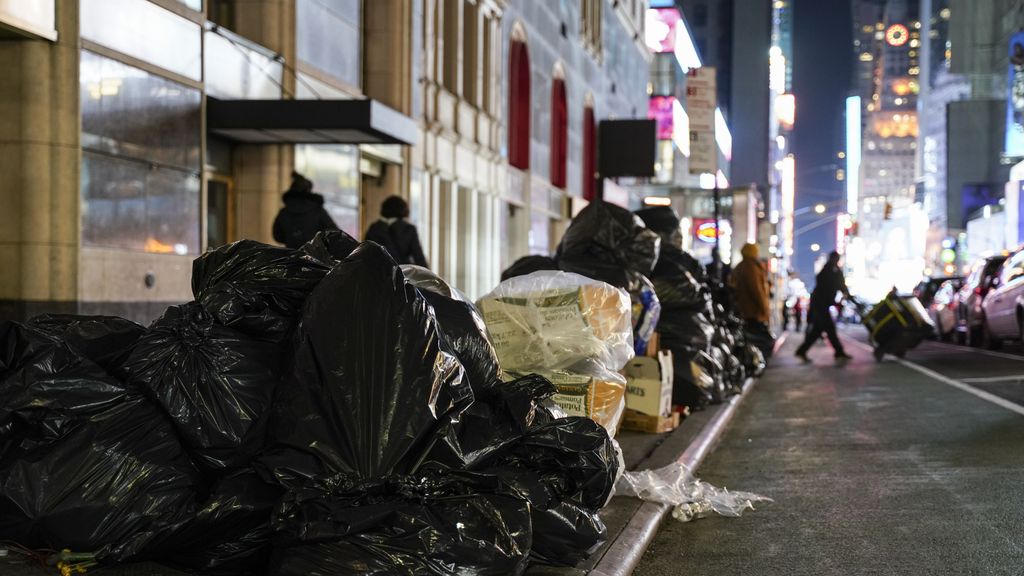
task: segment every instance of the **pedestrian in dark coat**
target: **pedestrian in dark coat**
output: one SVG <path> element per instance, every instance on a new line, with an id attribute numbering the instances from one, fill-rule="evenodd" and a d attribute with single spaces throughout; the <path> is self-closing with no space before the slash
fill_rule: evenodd
<path id="1" fill-rule="evenodd" d="M 816 278 L 816 285 L 811 295 L 807 321 L 808 328 L 804 342 L 796 352 L 796 356 L 806 363 L 810 361 L 806 354 L 824 332 L 834 350 L 836 360 L 844 360 L 852 358 L 845 351 L 838 337 L 836 326 L 831 314 L 831 308 L 836 305 L 836 294 L 840 293 L 849 299 L 849 294 L 842 271 L 839 266 L 841 255 L 837 252 L 832 252 L 827 262 Z"/>
<path id="2" fill-rule="evenodd" d="M 291 249 L 297 249 L 312 239 L 319 231 L 338 230 L 337 226 L 325 209 L 323 196 L 313 192 L 313 183 L 298 173 L 293 171 L 291 187 L 283 194 L 284 207 L 279 211 L 273 225 L 273 239 Z"/>
<path id="3" fill-rule="evenodd" d="M 398 196 L 390 196 L 381 204 L 381 218 L 370 226 L 364 236 L 364 240 L 376 242 L 386 249 L 398 264 L 414 264 L 424 267 L 428 267 L 419 239 L 416 227 L 406 221 L 410 214 L 409 207 L 405 200 Z"/>

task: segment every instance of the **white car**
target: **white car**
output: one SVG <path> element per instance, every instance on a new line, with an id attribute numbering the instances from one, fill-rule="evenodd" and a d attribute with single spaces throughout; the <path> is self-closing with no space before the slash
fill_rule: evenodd
<path id="1" fill-rule="evenodd" d="M 1006 259 L 993 281 L 992 287 L 982 302 L 983 318 L 981 330 L 983 345 L 991 349 L 999 348 L 1005 339 L 1021 340 L 1024 333 L 1024 249 L 1019 249 Z"/>

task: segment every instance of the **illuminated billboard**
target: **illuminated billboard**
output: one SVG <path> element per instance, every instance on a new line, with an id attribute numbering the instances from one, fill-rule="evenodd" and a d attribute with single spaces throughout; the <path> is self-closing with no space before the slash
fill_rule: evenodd
<path id="1" fill-rule="evenodd" d="M 1006 156 L 1015 158 L 1024 157 L 1024 32 L 1019 32 L 1011 37 L 1009 49 L 1009 84 L 1008 88 L 1005 151 Z"/>
<path id="2" fill-rule="evenodd" d="M 682 16 L 676 8 L 652 8 L 647 10 L 644 36 L 646 45 L 653 53 L 674 53 L 681 67 L 685 70 L 701 67 L 701 61 L 688 29 Z"/>
<path id="3" fill-rule="evenodd" d="M 655 120 L 657 128 L 657 139 L 662 140 L 672 140 L 683 154 L 688 157 L 690 153 L 689 132 L 689 117 L 677 99 L 671 96 L 652 96 L 649 102 L 648 118 Z"/>

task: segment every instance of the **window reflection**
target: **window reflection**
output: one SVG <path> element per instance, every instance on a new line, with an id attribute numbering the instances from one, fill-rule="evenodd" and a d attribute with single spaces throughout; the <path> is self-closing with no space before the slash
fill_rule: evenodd
<path id="1" fill-rule="evenodd" d="M 80 84 L 82 115 L 82 147 L 118 156 L 127 156 L 198 171 L 200 143 L 200 95 L 199 91 L 107 58 L 83 50 L 81 59 Z"/>
<path id="2" fill-rule="evenodd" d="M 193 254 L 199 251 L 199 205 L 200 95 L 199 91 L 153 75 L 107 58 L 83 51 L 80 76 L 83 155 L 81 181 L 82 207 L 82 242 L 87 245 L 162 253 Z"/>
<path id="3" fill-rule="evenodd" d="M 360 0 L 296 0 L 296 48 L 298 60 L 310 65 L 354 87 L 361 87 L 361 17 Z"/>
<path id="4" fill-rule="evenodd" d="M 295 145 L 295 160 L 296 170 L 314 182 L 314 192 L 322 195 L 325 200 L 324 207 L 338 226 L 343 230 L 356 238 L 361 238 L 359 203 L 360 196 L 359 147 L 351 145 Z"/>

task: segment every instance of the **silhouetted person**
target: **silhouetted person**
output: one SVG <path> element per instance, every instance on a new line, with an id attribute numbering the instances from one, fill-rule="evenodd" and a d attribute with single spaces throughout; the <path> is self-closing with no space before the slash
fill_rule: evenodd
<path id="1" fill-rule="evenodd" d="M 323 206 L 325 198 L 313 192 L 313 183 L 298 173 L 293 171 L 291 187 L 283 194 L 284 205 L 275 219 L 273 226 L 273 239 L 291 249 L 297 249 L 310 240 L 320 231 L 337 230 L 337 226 Z"/>
<path id="2" fill-rule="evenodd" d="M 385 248 L 398 264 L 412 264 L 427 267 L 427 262 L 423 253 L 415 226 L 405 221 L 409 216 L 409 207 L 405 200 L 398 196 L 391 196 L 384 200 L 381 207 L 381 219 L 373 223 L 368 229 L 363 240 L 376 242 Z"/>
<path id="3" fill-rule="evenodd" d="M 831 252 L 827 262 L 816 278 L 816 285 L 811 295 L 808 313 L 808 329 L 805 340 L 796 352 L 796 356 L 804 362 L 810 362 L 807 353 L 820 337 L 822 333 L 826 334 L 834 350 L 836 360 L 844 360 L 852 358 L 845 351 L 838 337 L 835 323 L 831 315 L 830 309 L 836 304 L 836 294 L 841 293 L 849 299 L 849 294 L 842 271 L 839 266 L 841 255 L 837 252 Z"/>

